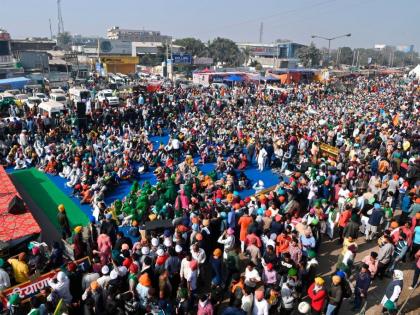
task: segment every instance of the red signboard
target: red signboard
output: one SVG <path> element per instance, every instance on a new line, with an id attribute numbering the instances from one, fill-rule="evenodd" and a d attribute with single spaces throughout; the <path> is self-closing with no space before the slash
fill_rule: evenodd
<path id="1" fill-rule="evenodd" d="M 0 40 L 10 40 L 10 34 L 5 32 L 0 32 Z"/>
<path id="2" fill-rule="evenodd" d="M 3 295 L 8 298 L 13 294 L 18 293 L 21 300 L 25 301 L 27 299 L 40 293 L 41 290 L 49 286 L 48 282 L 54 278 L 56 274 L 61 270 L 57 269 L 52 271 L 51 271 L 40 276 L 33 280 L 22 283 L 7 289 L 3 291 Z M 76 261 L 77 265 L 82 267 L 83 270 L 87 270 L 90 265 L 90 261 L 89 257 L 85 257 Z"/>

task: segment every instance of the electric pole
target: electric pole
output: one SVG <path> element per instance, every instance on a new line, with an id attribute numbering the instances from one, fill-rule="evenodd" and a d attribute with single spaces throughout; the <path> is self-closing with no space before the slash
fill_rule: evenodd
<path id="1" fill-rule="evenodd" d="M 57 0 L 57 10 L 58 28 L 58 34 L 63 33 L 64 31 L 64 25 L 62 16 L 61 5 L 61 0 Z"/>
<path id="2" fill-rule="evenodd" d="M 52 26 L 51 22 L 51 18 L 49 18 L 49 22 L 50 36 L 51 41 L 53 38 Z"/>

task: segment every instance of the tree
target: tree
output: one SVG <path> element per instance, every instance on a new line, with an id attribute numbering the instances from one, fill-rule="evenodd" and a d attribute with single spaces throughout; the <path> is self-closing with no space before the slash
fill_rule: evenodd
<path id="1" fill-rule="evenodd" d="M 208 48 L 210 57 L 214 59 L 215 63 L 220 63 L 224 66 L 237 66 L 241 65 L 244 61 L 244 57 L 240 50 L 236 44 L 236 43 L 229 39 L 218 37 L 211 42 L 210 41 Z"/>
<path id="2" fill-rule="evenodd" d="M 338 63 L 341 64 L 351 65 L 353 60 L 353 52 L 351 48 L 349 47 L 341 47 L 339 50 L 339 56 Z"/>
<path id="3" fill-rule="evenodd" d="M 182 51 L 186 53 L 188 53 L 195 57 L 204 57 L 208 54 L 207 48 L 203 42 L 201 40 L 193 38 L 185 38 L 181 39 L 178 39 L 173 42 L 174 45 L 177 45 L 182 47 Z"/>
<path id="4" fill-rule="evenodd" d="M 297 52 L 297 56 L 303 64 L 305 67 L 312 66 L 318 66 L 321 59 L 321 51 L 313 44 L 315 43 L 311 43 L 310 46 L 306 46 L 299 48 Z"/>
<path id="5" fill-rule="evenodd" d="M 145 54 L 140 57 L 139 63 L 140 65 L 149 66 L 155 66 L 160 65 L 162 61 L 158 55 L 154 54 Z"/>
<path id="6" fill-rule="evenodd" d="M 244 60 L 244 65 L 247 66 L 249 62 L 251 53 L 251 51 L 249 47 L 246 47 L 242 49 L 241 50 Z"/>
<path id="7" fill-rule="evenodd" d="M 260 63 L 256 60 L 252 60 L 249 65 L 250 67 L 254 67 L 255 69 L 255 70 L 259 71 L 262 70 L 262 66 L 261 63 Z"/>
<path id="8" fill-rule="evenodd" d="M 69 32 L 62 32 L 64 33 L 59 33 L 57 36 L 57 45 L 61 47 L 65 47 L 69 45 L 72 41 L 72 37 Z"/>

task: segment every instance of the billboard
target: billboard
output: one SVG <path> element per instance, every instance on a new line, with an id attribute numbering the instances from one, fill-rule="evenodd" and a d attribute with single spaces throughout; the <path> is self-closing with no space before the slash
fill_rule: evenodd
<path id="1" fill-rule="evenodd" d="M 131 57 L 132 50 L 132 46 L 131 42 L 119 40 L 118 40 L 99 39 L 99 48 L 100 54 L 111 54 L 126 55 L 130 55 Z"/>
<path id="2" fill-rule="evenodd" d="M 172 59 L 174 64 L 192 64 L 192 56 L 189 54 L 172 54 Z"/>
<path id="3" fill-rule="evenodd" d="M 196 65 L 212 65 L 213 63 L 213 58 L 205 57 L 196 57 L 195 59 L 194 57 L 193 64 Z"/>

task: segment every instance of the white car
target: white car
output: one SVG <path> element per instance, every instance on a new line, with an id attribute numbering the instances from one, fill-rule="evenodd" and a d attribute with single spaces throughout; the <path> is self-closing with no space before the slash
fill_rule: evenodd
<path id="1" fill-rule="evenodd" d="M 49 100 L 48 96 L 46 94 L 42 93 L 34 93 L 34 95 L 32 96 L 40 98 L 43 102 L 45 102 Z"/>
<path id="2" fill-rule="evenodd" d="M 120 102 L 119 103 L 119 98 L 115 96 L 113 96 L 112 91 L 113 90 L 103 90 L 99 91 L 96 97 L 100 103 L 106 100 L 107 100 L 109 105 L 112 106 L 118 106 Z"/>
<path id="3" fill-rule="evenodd" d="M 38 97 L 29 97 L 26 101 L 26 105 L 31 109 L 35 106 L 37 106 L 43 101 Z"/>
<path id="4" fill-rule="evenodd" d="M 55 88 L 57 89 L 51 89 L 50 94 L 52 93 L 56 94 L 60 94 L 65 95 L 66 93 L 63 89 L 59 88 Z"/>
<path id="5" fill-rule="evenodd" d="M 4 101 L 9 100 L 7 101 L 13 100 L 11 101 L 16 101 L 16 97 L 12 94 L 5 92 L 4 93 L 0 93 L 0 101 Z"/>

